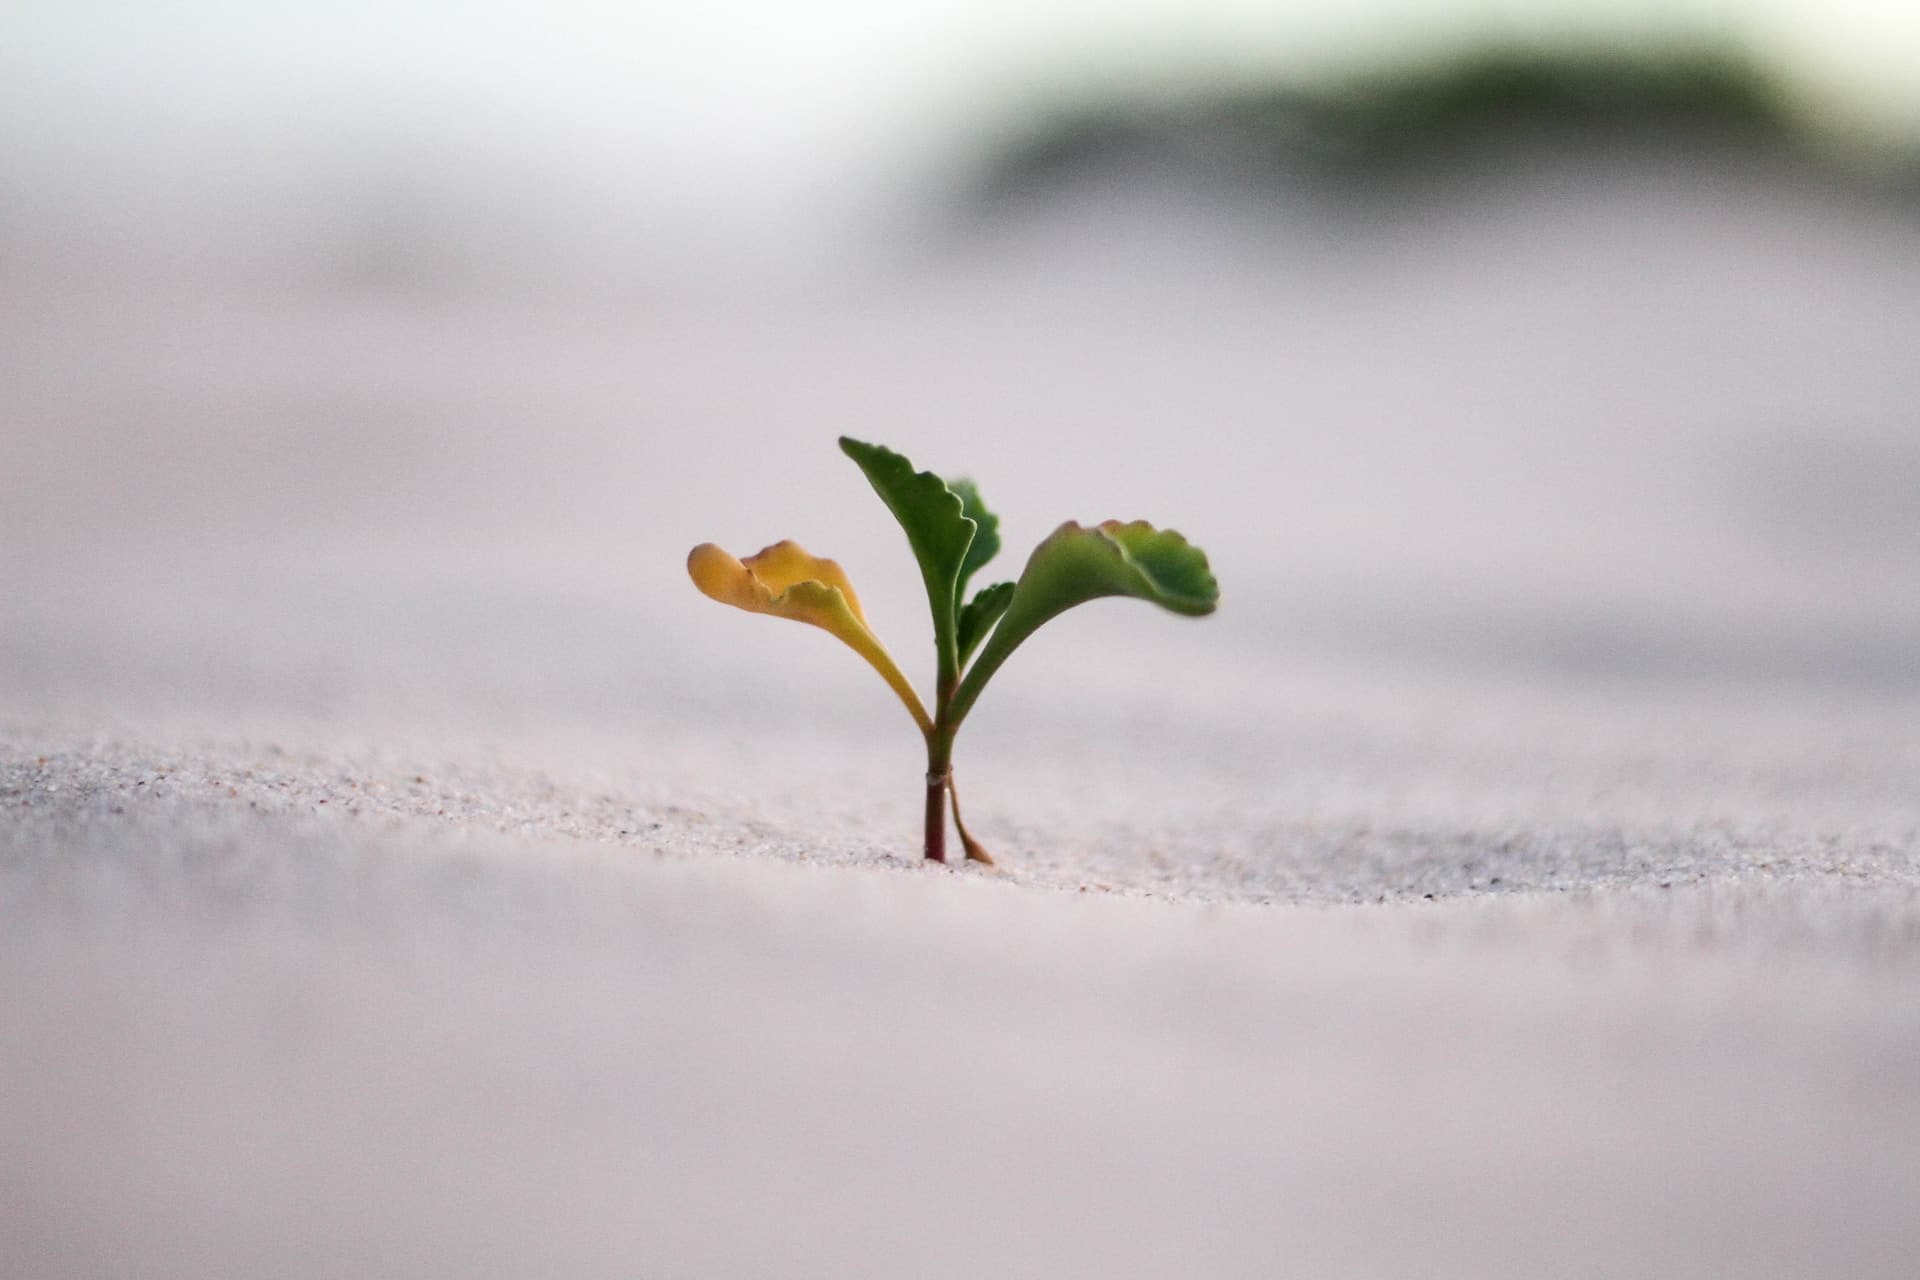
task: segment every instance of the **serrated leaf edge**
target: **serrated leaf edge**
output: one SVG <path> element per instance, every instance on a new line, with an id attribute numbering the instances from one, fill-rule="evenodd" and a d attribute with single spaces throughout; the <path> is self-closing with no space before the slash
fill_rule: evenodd
<path id="1" fill-rule="evenodd" d="M 1204 551 L 1173 529 L 1162 530 L 1143 520 L 1125 522 L 1112 519 L 1090 527 L 1071 520 L 1064 522 L 1036 545 L 995 630 L 977 659 L 962 679 L 948 710 L 949 731 L 957 729 L 993 675 L 1011 654 L 1038 629 L 1062 613 L 1094 599 L 1115 596 L 1142 599 L 1184 616 L 1204 616 L 1217 608 L 1218 586 Z M 1025 584 L 1035 562 L 1057 538 L 1088 534 L 1097 535 L 1094 545 L 1106 548 L 1151 589 L 1151 596 L 1121 591 L 1099 591 L 1073 599 L 1044 615 L 1009 640 L 1004 618 L 1019 601 L 1019 587 Z M 1192 553 L 1209 594 L 1197 595 L 1170 589 L 1163 579 L 1143 566 L 1115 534 L 1124 533 L 1175 540 L 1181 549 Z"/>

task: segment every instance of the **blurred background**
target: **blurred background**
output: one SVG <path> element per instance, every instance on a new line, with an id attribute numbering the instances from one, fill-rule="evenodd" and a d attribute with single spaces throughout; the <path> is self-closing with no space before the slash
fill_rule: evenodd
<path id="1" fill-rule="evenodd" d="M 850 431 L 981 482 L 1016 551 L 1063 518 L 1146 517 L 1184 529 L 1213 553 L 1226 594 L 1204 675 L 1171 676 L 1148 696 L 1253 715 L 1231 690 L 1322 668 L 1441 692 L 1465 680 L 1665 697 L 1677 689 L 1872 709 L 1914 698 L 1920 672 L 1920 9 L 1868 0 L 1468 3 L 1457 0 L 977 0 L 964 4 L 250 4 L 16 0 L 0 12 L 0 491 L 7 695 L 15 709 L 291 707 L 321 715 L 458 707 L 631 725 L 781 702 L 761 625 L 709 609 L 682 579 L 685 547 L 710 538 L 743 553 L 787 535 L 849 564 L 897 652 L 918 654 L 924 618 L 905 553 L 831 440 Z M 823 646 L 800 669 L 876 716 L 886 695 Z M 1140 661 L 1179 629 L 1117 610 L 1108 622 Z M 1004 678 L 1037 690 L 1085 653 L 1065 639 Z M 1131 665 L 1079 677 L 1091 702 L 1138 683 Z"/>
<path id="2" fill-rule="evenodd" d="M 1324 194 L 1329 150 L 1370 169 L 1388 159 L 1438 162 L 1438 145 L 1519 132 L 1544 118 L 1592 117 L 1649 140 L 1680 124 L 1759 134 L 1861 169 L 1908 155 L 1920 122 L 1920 15 L 1889 0 L 1505 0 L 1138 0 L 894 5 L 844 0 L 802 6 L 621 3 L 244 5 L 188 0 L 159 5 L 18 0 L 0 18 L 0 160 L 7 178 L 0 243 L 9 276 L 476 293 L 632 295 L 669 282 L 805 277 L 877 267 L 940 249 L 943 229 L 981 216 L 980 197 L 1040 187 L 1037 158 L 1124 140 L 1151 159 L 1197 165 L 1217 199 L 1237 176 Z M 1303 211 L 1239 190 L 1241 213 L 1278 231 Z M 1116 181 L 1111 203 L 1146 204 L 1144 192 Z"/>

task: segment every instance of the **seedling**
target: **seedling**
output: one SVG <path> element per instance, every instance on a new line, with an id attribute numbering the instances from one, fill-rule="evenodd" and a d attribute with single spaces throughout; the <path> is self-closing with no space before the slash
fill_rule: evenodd
<path id="1" fill-rule="evenodd" d="M 1158 530 L 1146 522 L 1107 521 L 1089 528 L 1069 520 L 1036 546 L 1017 582 L 997 582 L 966 597 L 970 579 L 1000 551 L 999 522 L 969 480 L 945 481 L 886 448 L 842 436 L 839 447 L 857 464 L 903 528 L 921 570 L 931 606 L 937 663 L 936 694 L 932 715 L 870 628 L 851 584 L 837 562 L 813 556 L 791 540 L 777 543 L 741 561 L 712 543 L 695 546 L 688 558 L 689 575 L 702 592 L 723 604 L 819 626 L 848 644 L 878 672 L 912 715 L 927 744 L 924 856 L 939 863 L 946 860 L 945 815 L 950 806 L 967 858 L 990 864 L 994 861 L 963 825 L 950 767 L 955 735 L 988 682 L 1015 649 L 1044 623 L 1075 605 L 1106 596 L 1133 596 L 1186 616 L 1204 616 L 1215 609 L 1219 592 L 1203 552 L 1172 530 Z"/>

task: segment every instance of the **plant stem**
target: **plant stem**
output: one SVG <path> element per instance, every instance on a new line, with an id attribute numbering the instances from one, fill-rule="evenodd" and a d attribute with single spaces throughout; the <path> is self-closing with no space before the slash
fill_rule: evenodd
<path id="1" fill-rule="evenodd" d="M 944 863 L 947 859 L 945 854 L 947 774 L 935 773 L 930 765 L 927 781 L 925 817 L 925 856 L 928 860 Z"/>
<path id="2" fill-rule="evenodd" d="M 927 735 L 928 757 L 926 777 L 925 858 L 943 864 L 946 860 L 946 823 L 947 801 L 951 777 L 951 753 L 953 733 L 947 724 L 947 713 L 957 681 L 944 677 L 938 684 L 933 727 Z"/>

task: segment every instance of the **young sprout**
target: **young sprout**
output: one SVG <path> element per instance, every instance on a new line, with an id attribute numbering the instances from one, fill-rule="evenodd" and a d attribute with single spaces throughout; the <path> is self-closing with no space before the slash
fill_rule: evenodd
<path id="1" fill-rule="evenodd" d="M 808 623 L 833 633 L 873 666 L 906 706 L 927 744 L 924 847 L 927 860 L 946 861 L 945 815 L 950 806 L 967 858 L 990 864 L 994 861 L 962 824 L 951 766 L 954 737 L 989 680 L 1016 648 L 1044 623 L 1075 605 L 1106 596 L 1132 596 L 1187 616 L 1204 616 L 1215 609 L 1219 592 L 1204 553 L 1177 533 L 1142 522 L 1107 521 L 1089 528 L 1069 520 L 1036 546 L 1017 582 L 996 582 L 967 597 L 970 579 L 1000 551 L 999 522 L 969 480 L 945 481 L 886 448 L 842 436 L 839 447 L 857 464 L 903 528 L 922 573 L 931 607 L 936 653 L 935 697 L 931 714 L 868 625 L 854 590 L 837 562 L 811 555 L 792 541 L 781 541 L 741 561 L 713 544 L 697 545 L 688 556 L 689 574 L 703 594 L 739 608 Z"/>

